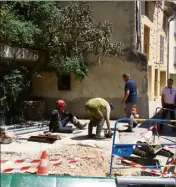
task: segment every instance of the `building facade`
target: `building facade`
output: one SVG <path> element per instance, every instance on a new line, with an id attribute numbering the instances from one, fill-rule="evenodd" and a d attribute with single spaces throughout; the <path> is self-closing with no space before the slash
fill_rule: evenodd
<path id="1" fill-rule="evenodd" d="M 173 79 L 174 81 L 174 86 L 176 89 L 176 20 L 172 20 L 171 22 L 170 20 L 169 27 L 169 77 Z"/>
<path id="2" fill-rule="evenodd" d="M 141 1 L 142 12 L 141 25 L 141 30 L 142 48 L 142 52 L 146 54 L 148 58 L 148 92 L 149 98 L 150 100 L 154 100 L 160 97 L 162 88 L 165 87 L 167 78 L 167 51 L 167 39 L 168 23 L 168 19 L 165 15 L 164 9 L 165 3 L 164 1 Z"/>
<path id="3" fill-rule="evenodd" d="M 137 42 L 137 9 L 136 11 L 137 1 L 109 1 L 107 2 L 89 2 L 93 11 L 91 12 L 96 21 L 107 21 L 113 24 L 113 30 L 112 41 L 121 41 L 124 45 L 125 49 L 125 53 L 122 57 L 114 58 L 100 57 L 103 62 L 102 66 L 90 63 L 96 59 L 93 55 L 86 56 L 87 62 L 88 60 L 89 75 L 81 82 L 75 79 L 74 75 L 67 76 L 63 76 L 59 79 L 55 73 L 40 72 L 41 78 L 37 78 L 33 83 L 33 97 L 44 99 L 47 103 L 47 113 L 49 114 L 55 106 L 56 99 L 64 99 L 67 103 L 67 110 L 78 116 L 80 118 L 84 118 L 88 117 L 83 106 L 87 100 L 94 97 L 101 97 L 113 102 L 115 106 L 115 109 L 110 116 L 114 119 L 125 116 L 124 107 L 121 102 L 124 92 L 124 83 L 122 79 L 123 73 L 127 72 L 131 74 L 132 79 L 136 80 L 139 91 L 139 97 L 138 108 L 140 116 L 147 118 L 148 116 L 148 96 L 147 63 L 146 56 L 140 53 L 136 50 Z"/>

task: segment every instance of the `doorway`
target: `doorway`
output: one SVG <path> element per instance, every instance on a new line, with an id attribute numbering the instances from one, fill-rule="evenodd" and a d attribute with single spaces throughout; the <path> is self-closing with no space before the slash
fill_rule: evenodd
<path id="1" fill-rule="evenodd" d="M 149 43 L 150 39 L 150 28 L 148 26 L 144 25 L 144 44 L 143 48 L 144 50 L 143 51 L 146 55 L 149 61 L 149 56 L 150 46 L 149 48 L 150 44 L 150 41 Z"/>
<path id="2" fill-rule="evenodd" d="M 162 89 L 166 86 L 166 72 L 165 71 L 161 71 L 160 74 L 160 95 L 162 93 Z"/>
<path id="3" fill-rule="evenodd" d="M 152 98 L 152 67 L 150 66 L 148 66 L 148 92 L 149 100 L 153 99 Z"/>

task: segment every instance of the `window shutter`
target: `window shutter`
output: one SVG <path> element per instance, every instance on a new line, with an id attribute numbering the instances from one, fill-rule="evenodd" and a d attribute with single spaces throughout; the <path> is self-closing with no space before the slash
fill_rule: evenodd
<path id="1" fill-rule="evenodd" d="M 163 64 L 164 60 L 164 36 L 160 35 L 160 62 L 162 62 Z"/>

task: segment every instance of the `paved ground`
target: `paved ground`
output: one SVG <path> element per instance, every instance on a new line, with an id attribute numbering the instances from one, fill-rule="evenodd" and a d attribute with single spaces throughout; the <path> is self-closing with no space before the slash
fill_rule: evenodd
<path id="1" fill-rule="evenodd" d="M 78 154 L 74 153 L 75 156 L 82 156 L 89 155 L 89 151 L 90 146 L 95 148 L 99 148 L 99 150 L 102 150 L 103 155 L 106 155 L 107 157 L 106 165 L 104 170 L 108 170 L 109 161 L 107 160 L 110 160 L 110 156 L 112 144 L 112 139 L 99 140 L 95 140 L 87 139 L 87 129 L 83 131 L 77 130 L 76 130 L 71 134 L 60 134 L 61 140 L 57 140 L 55 143 L 51 144 L 33 142 L 29 142 L 26 140 L 29 136 L 39 134 L 39 132 L 32 133 L 18 136 L 19 140 L 15 141 L 11 144 L 7 145 L 1 145 L 1 159 L 21 159 L 23 156 L 28 154 L 28 159 L 30 156 L 29 157 L 30 153 L 31 155 L 35 154 L 39 157 L 41 153 L 42 150 L 48 150 L 48 152 L 52 152 L 52 150 L 62 156 L 64 152 L 68 152 L 67 153 L 66 155 L 70 154 L 70 149 L 64 149 L 70 146 L 74 151 L 73 147 L 77 145 L 81 145 L 88 146 L 89 148 L 87 149 L 82 150 L 82 152 Z M 134 129 L 134 133 L 121 133 L 120 140 L 117 132 L 116 141 L 117 142 L 121 141 L 123 143 L 135 143 L 136 139 L 139 137 L 141 133 L 146 131 L 147 130 L 145 126 L 141 127 L 139 127 Z M 170 128 L 166 128 L 165 130 L 168 136 L 164 136 L 170 139 L 176 141 L 176 133 L 172 133 Z M 158 157 L 156 158 L 160 160 L 160 164 L 165 165 L 168 158 L 160 156 L 156 156 Z M 163 143 L 171 143 L 170 141 L 163 139 L 160 138 L 160 142 Z M 126 129 L 125 124 L 119 124 L 119 128 L 122 129 Z M 111 126 L 113 129 L 114 125 L 114 121 L 111 121 Z M 176 147 L 174 150 L 172 147 L 172 152 L 176 153 Z M 83 120 L 84 123 L 87 120 Z M 95 156 L 97 153 L 94 152 Z M 67 171 L 71 172 L 69 169 Z M 82 171 L 81 169 L 80 174 Z M 14 156 L 17 155 L 17 157 Z M 97 164 L 96 167 L 98 167 Z M 14 152 L 15 154 L 12 153 Z"/>
<path id="2" fill-rule="evenodd" d="M 55 143 L 51 144 L 32 142 L 28 142 L 27 139 L 32 135 L 36 135 L 43 132 L 37 132 L 28 134 L 20 135 L 17 138 L 12 144 L 6 145 L 1 145 L 1 159 L 6 159 L 11 160 L 27 158 L 30 159 L 35 158 L 35 159 L 39 158 L 42 150 L 47 150 L 49 154 L 58 156 L 57 155 L 64 157 L 72 156 L 76 157 L 88 155 L 96 156 L 100 154 L 106 157 L 103 165 L 96 162 L 81 162 L 77 165 L 73 165 L 70 167 L 63 167 L 58 170 L 58 168 L 54 169 L 53 168 L 53 172 L 59 173 L 61 172 L 68 173 L 72 175 L 84 175 L 85 172 L 87 176 L 105 176 L 106 172 L 108 172 L 109 168 L 109 163 L 112 145 L 112 139 L 101 140 L 95 140 L 87 139 L 87 129 L 83 131 L 76 130 L 71 134 L 60 134 L 61 140 L 57 140 Z M 141 136 L 139 135 L 147 130 L 147 125 L 143 125 L 134 129 L 134 133 L 121 133 L 120 140 L 117 132 L 116 142 L 129 143 L 135 143 L 136 139 Z M 162 136 L 176 142 L 176 133 L 173 133 L 169 127 L 165 126 L 164 133 Z M 154 114 L 156 107 L 160 106 L 160 101 L 156 102 L 149 102 L 150 112 L 150 118 Z M 155 157 L 160 160 L 160 165 L 166 165 L 167 158 L 160 156 Z M 156 142 L 165 143 L 172 143 L 169 141 L 161 138 Z M 125 129 L 126 124 L 120 124 L 117 126 L 121 129 Z M 115 121 L 111 121 L 111 126 L 113 129 Z M 169 149 L 176 154 L 176 148 Z M 89 121 L 85 120 L 82 120 L 83 123 Z M 92 173 L 93 169 L 97 171 Z M 126 171 L 123 170 L 124 174 Z M 10 164 L 9 167 L 12 167 Z M 16 167 L 14 164 L 13 167 Z M 128 173 L 129 175 L 132 173 Z"/>
<path id="3" fill-rule="evenodd" d="M 39 134 L 39 132 L 32 133 L 18 136 L 19 139 L 23 139 L 25 143 L 12 142 L 14 143 L 7 145 L 1 145 L 1 152 L 9 152 L 7 151 L 14 152 L 19 152 L 17 151 L 24 152 L 38 152 L 42 149 L 55 148 L 55 147 L 59 148 L 61 145 L 66 144 L 64 145 L 71 144 L 83 144 L 101 148 L 108 152 L 110 152 L 112 143 L 112 139 L 99 140 L 87 139 L 86 134 L 87 136 L 87 128 L 83 131 L 79 130 L 75 130 L 72 134 L 64 134 L 62 133 L 60 134 L 61 140 L 56 141 L 54 144 L 50 144 L 31 142 L 25 141 L 25 138 L 28 138 L 29 136 Z M 129 133 L 127 134 L 131 136 L 127 136 L 128 138 L 126 142 L 131 142 L 136 139 L 136 136 L 145 131 L 147 126 L 148 125 L 145 125 L 134 129 L 134 133 Z M 171 132 L 171 128 L 165 127 L 165 131 L 163 134 L 163 136 L 176 141 L 176 133 Z M 120 129 L 125 129 L 126 124 L 121 124 L 119 125 Z M 162 139 L 161 140 L 162 143 L 168 143 L 169 141 Z M 114 125 L 114 121 L 111 121 L 111 126 L 113 129 Z M 125 136 L 125 138 L 127 133 L 121 133 Z M 86 120 L 82 120 L 83 122 L 87 122 Z M 118 140 L 118 135 L 116 138 L 117 142 Z"/>

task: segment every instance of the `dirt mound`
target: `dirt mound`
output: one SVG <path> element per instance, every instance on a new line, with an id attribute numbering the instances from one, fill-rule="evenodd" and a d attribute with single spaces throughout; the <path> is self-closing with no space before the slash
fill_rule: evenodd
<path id="1" fill-rule="evenodd" d="M 67 146 L 63 146 L 63 148 L 53 155 L 52 158 L 59 158 L 57 157 L 66 158 L 78 158 L 87 156 L 91 159 L 85 158 L 81 159 L 78 161 L 74 163 L 69 164 L 66 162 L 64 162 L 61 166 L 57 167 L 51 167 L 50 172 L 54 174 L 54 173 L 61 174 L 65 174 L 77 176 L 106 176 L 107 173 L 109 168 L 109 163 L 107 155 L 105 155 L 101 149 L 87 146 L 79 145 L 71 145 Z"/>
<path id="2" fill-rule="evenodd" d="M 64 162 L 59 166 L 55 166 L 55 167 L 50 164 L 55 162 L 48 162 L 49 168 L 49 174 L 65 175 L 80 176 L 104 176 L 108 173 L 109 167 L 109 157 L 103 153 L 103 150 L 101 149 L 89 146 L 79 145 L 63 145 L 61 148 L 57 149 L 49 149 L 47 150 L 48 156 L 48 160 L 53 159 L 60 159 Z M 17 153 L 1 153 L 1 159 L 4 160 L 9 160 L 14 161 L 18 159 L 39 159 L 40 155 L 39 154 Z M 68 163 L 69 161 L 68 159 L 74 160 L 75 159 L 83 157 L 89 157 L 80 159 L 77 161 L 72 163 Z M 34 172 L 37 170 L 35 169 L 37 165 L 33 165 L 32 169 L 28 170 L 28 172 Z"/>

